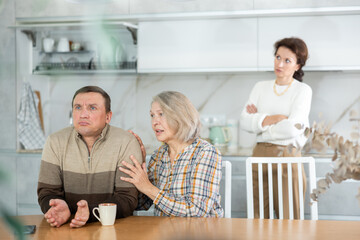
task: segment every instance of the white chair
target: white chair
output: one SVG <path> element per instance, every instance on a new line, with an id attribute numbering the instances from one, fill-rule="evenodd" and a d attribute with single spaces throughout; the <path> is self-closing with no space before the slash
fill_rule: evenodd
<path id="1" fill-rule="evenodd" d="M 288 174 L 288 180 L 289 218 L 294 220 L 293 211 L 293 200 L 292 177 L 291 164 L 297 163 L 299 188 L 300 218 L 302 221 L 304 218 L 304 199 L 303 192 L 302 169 L 302 164 L 309 164 L 309 185 L 310 192 L 316 188 L 316 184 L 315 161 L 313 157 L 249 157 L 246 161 L 246 173 L 247 195 L 247 212 L 248 218 L 254 218 L 253 188 L 252 165 L 254 164 L 258 164 L 259 202 L 260 219 L 264 218 L 264 207 L 263 184 L 262 164 L 267 164 L 268 170 L 269 205 L 269 213 L 270 219 L 274 219 L 273 204 L 273 195 L 272 164 L 277 164 L 277 171 L 282 173 L 282 164 L 287 164 Z M 278 174 L 278 191 L 279 213 L 279 219 L 283 219 L 283 203 L 282 178 L 281 174 Z M 317 202 L 310 199 L 311 219 L 316 221 L 318 218 L 318 211 Z"/>
<path id="2" fill-rule="evenodd" d="M 224 217 L 227 218 L 231 218 L 231 184 L 232 178 L 231 180 L 232 172 L 232 165 L 230 161 L 222 161 L 222 168 L 224 168 L 225 172 L 225 177 L 224 181 L 225 189 L 224 194 L 225 192 L 224 207 Z"/>

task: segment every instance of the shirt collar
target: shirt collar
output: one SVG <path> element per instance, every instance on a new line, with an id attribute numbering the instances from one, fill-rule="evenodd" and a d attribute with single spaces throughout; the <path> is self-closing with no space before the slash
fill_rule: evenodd
<path id="1" fill-rule="evenodd" d="M 188 151 L 189 151 L 195 147 L 200 140 L 198 136 L 197 138 L 194 139 L 192 143 L 183 149 L 183 153 L 187 152 Z M 164 153 L 165 151 L 167 155 L 168 154 L 168 150 L 169 148 L 168 144 L 164 143 L 163 149 Z"/>
<path id="2" fill-rule="evenodd" d="M 98 139 L 96 140 L 99 140 L 105 138 L 106 134 L 107 134 L 110 127 L 110 125 L 108 124 L 106 124 L 101 133 Z M 78 139 L 82 139 L 81 133 L 80 135 L 75 129 L 74 127 L 75 133 L 75 135 Z"/>

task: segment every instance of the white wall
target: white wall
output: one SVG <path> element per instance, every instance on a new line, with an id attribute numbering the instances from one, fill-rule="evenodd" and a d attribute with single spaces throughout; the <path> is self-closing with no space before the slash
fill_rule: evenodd
<path id="1" fill-rule="evenodd" d="M 83 86 L 93 84 L 98 85 L 106 90 L 111 95 L 113 115 L 112 124 L 126 129 L 132 129 L 139 133 L 146 145 L 152 145 L 157 140 L 151 130 L 149 113 L 152 97 L 162 91 L 173 90 L 182 92 L 192 101 L 202 115 L 224 115 L 228 118 L 239 120 L 240 114 L 254 84 L 258 81 L 275 79 L 272 72 L 257 72 L 253 73 L 233 74 L 207 74 L 159 75 L 125 76 L 81 76 L 51 77 L 47 80 L 35 79 L 31 80 L 33 88 L 45 92 L 43 102 L 43 109 L 47 127 L 46 135 L 68 126 L 72 95 L 77 89 Z M 310 116 L 310 122 L 322 120 L 333 123 L 333 130 L 349 139 L 353 123 L 349 121 L 349 110 L 354 109 L 360 113 L 359 97 L 360 81 L 360 73 L 348 72 L 305 72 L 304 80 L 313 90 L 313 98 Z M 52 97 L 46 100 L 47 95 Z M 322 117 L 318 118 L 320 113 Z"/>

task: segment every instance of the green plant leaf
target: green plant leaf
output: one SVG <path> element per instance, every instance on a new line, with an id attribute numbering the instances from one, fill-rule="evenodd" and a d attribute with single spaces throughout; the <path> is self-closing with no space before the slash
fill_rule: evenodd
<path id="1" fill-rule="evenodd" d="M 15 234 L 16 239 L 21 240 L 25 240 L 25 235 L 24 237 L 23 230 L 24 226 L 16 219 L 3 209 L 1 207 L 0 211 L 0 215 L 3 217 L 4 221 L 8 226 Z"/>
<path id="2" fill-rule="evenodd" d="M 0 182 L 8 180 L 9 178 L 8 174 L 3 170 L 1 166 L 0 167 Z"/>

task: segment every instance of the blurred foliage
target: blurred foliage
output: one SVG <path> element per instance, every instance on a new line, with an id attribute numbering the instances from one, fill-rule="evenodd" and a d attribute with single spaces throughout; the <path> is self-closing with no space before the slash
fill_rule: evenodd
<path id="1" fill-rule="evenodd" d="M 25 238 L 24 234 L 23 233 L 23 226 L 19 221 L 9 214 L 9 212 L 3 207 L 3 204 L 1 204 L 0 209 L 0 216 L 10 229 L 13 233 L 14 231 L 15 237 L 19 240 L 24 240 Z M 3 170 L 1 166 L 0 167 L 0 183 L 6 183 L 9 179 L 10 178 L 8 173 Z"/>
<path id="2" fill-rule="evenodd" d="M 303 150 L 307 153 L 313 149 L 321 153 L 325 153 L 331 149 L 333 152 L 332 162 L 333 160 L 333 167 L 332 172 L 326 173 L 325 178 L 318 180 L 316 189 L 313 189 L 310 196 L 313 200 L 317 201 L 320 194 L 325 193 L 332 183 L 340 183 L 349 179 L 360 180 L 360 157 L 359 132 L 360 118 L 356 118 L 356 113 L 352 111 L 350 114 L 350 121 L 356 122 L 356 125 L 352 128 L 355 130 L 351 134 L 352 141 L 348 140 L 334 132 L 331 131 L 331 124 L 326 124 L 323 122 L 318 123 L 314 122 L 313 127 L 305 129 L 305 135 L 309 138 Z M 360 204 L 360 188 L 357 197 Z"/>
<path id="3" fill-rule="evenodd" d="M 0 166 L 0 183 L 5 182 L 9 180 L 9 176 L 7 172 L 4 171 L 1 165 Z"/>
<path id="4" fill-rule="evenodd" d="M 2 13 L 5 3 L 6 0 L 0 0 L 0 15 Z"/>
<path id="5" fill-rule="evenodd" d="M 16 238 L 19 240 L 25 240 L 25 237 L 23 233 L 24 227 L 20 222 L 8 213 L 5 209 L 1 208 L 0 209 L 0 215 L 8 226 L 14 233 Z"/>

